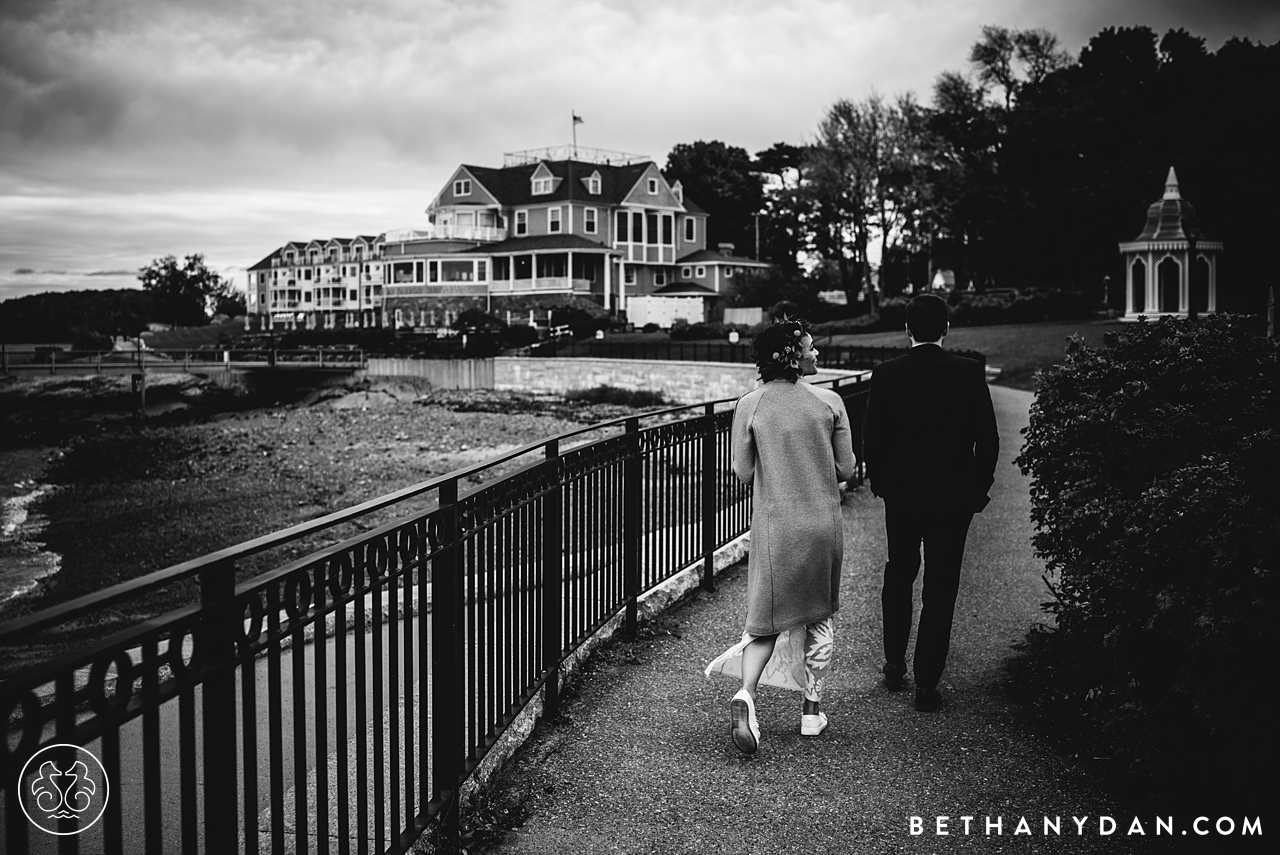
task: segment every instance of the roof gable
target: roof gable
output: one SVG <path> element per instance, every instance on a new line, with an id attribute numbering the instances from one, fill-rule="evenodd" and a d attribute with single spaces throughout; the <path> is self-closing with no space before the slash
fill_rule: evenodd
<path id="1" fill-rule="evenodd" d="M 468 205 L 491 206 L 499 204 L 498 200 L 487 186 L 482 174 L 487 171 L 483 168 L 466 165 L 460 165 L 427 207 L 426 212 L 430 213 L 440 207 L 450 207 Z M 469 194 L 454 194 L 459 181 L 470 181 Z"/>
<path id="2" fill-rule="evenodd" d="M 623 204 L 637 205 L 683 210 L 684 206 L 676 197 L 668 183 L 655 164 L 649 162 L 637 177 L 623 199 Z M 656 192 L 650 192 L 651 185 Z"/>

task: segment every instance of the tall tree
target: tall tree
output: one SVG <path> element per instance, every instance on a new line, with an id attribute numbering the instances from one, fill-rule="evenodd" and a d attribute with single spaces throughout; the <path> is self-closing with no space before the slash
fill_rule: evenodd
<path id="1" fill-rule="evenodd" d="M 881 96 L 872 95 L 858 104 L 843 98 L 832 106 L 819 126 L 816 140 L 810 148 L 807 164 L 808 192 L 813 204 L 814 250 L 819 257 L 835 265 L 842 288 L 852 296 L 860 292 L 870 293 L 871 281 L 867 250 L 880 209 L 883 176 L 887 159 L 888 111 Z"/>
<path id="2" fill-rule="evenodd" d="M 155 260 L 147 266 L 139 269 L 138 276 L 144 290 L 155 295 L 158 318 L 175 326 L 200 326 L 209 324 L 211 313 L 220 305 L 219 300 L 225 301 L 234 297 L 234 292 L 218 273 L 208 268 L 201 253 L 186 256 L 181 266 L 172 254 Z"/>
<path id="3" fill-rule="evenodd" d="M 719 140 L 676 144 L 669 153 L 663 173 L 670 182 L 680 181 L 686 197 L 708 213 L 708 247 L 713 248 L 720 243 L 733 243 L 737 254 L 746 255 L 754 251 L 755 217 L 764 207 L 762 180 L 745 149 L 727 145 Z"/>
<path id="4" fill-rule="evenodd" d="M 982 39 L 971 47 L 969 60 L 977 72 L 980 81 L 986 85 L 998 85 L 1004 90 L 1005 110 L 1010 110 L 1018 83 L 1013 64 L 1017 49 L 1017 43 L 1014 31 L 1002 26 L 985 24 L 982 28 Z"/>
<path id="5" fill-rule="evenodd" d="M 765 178 L 764 190 L 765 202 L 759 218 L 757 237 L 759 245 L 758 258 L 774 265 L 784 278 L 792 278 L 800 273 L 800 256 L 808 243 L 805 232 L 806 208 L 800 189 L 804 181 L 805 147 L 780 142 L 755 154 L 755 163 L 758 173 Z"/>

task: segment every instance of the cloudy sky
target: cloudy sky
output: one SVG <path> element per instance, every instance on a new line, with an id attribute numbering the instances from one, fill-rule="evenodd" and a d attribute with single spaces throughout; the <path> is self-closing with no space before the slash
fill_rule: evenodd
<path id="1" fill-rule="evenodd" d="M 1215 48 L 1233 34 L 1270 44 L 1280 40 L 1280 4 L 1266 0 L 657 0 L 0 0 L 0 299 L 41 291 L 97 287 L 137 287 L 136 269 L 161 255 L 203 253 L 211 265 L 243 284 L 243 270 L 286 241 L 424 226 L 426 206 L 459 163 L 501 166 L 503 152 L 568 144 L 571 110 L 582 116 L 578 144 L 650 155 L 661 166 L 674 143 L 718 139 L 754 152 L 779 141 L 804 143 L 834 100 L 913 91 L 927 102 L 932 82 L 942 70 L 967 70 L 966 55 L 984 24 L 1049 28 L 1073 55 L 1102 27 L 1146 24 L 1159 32 L 1183 26 Z"/>

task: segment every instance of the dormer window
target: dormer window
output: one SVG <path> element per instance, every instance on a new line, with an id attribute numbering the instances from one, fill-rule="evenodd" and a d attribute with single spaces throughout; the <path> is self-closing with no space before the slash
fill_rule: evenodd
<path id="1" fill-rule="evenodd" d="M 658 195 L 658 180 L 655 178 L 649 178 L 647 185 L 649 195 Z"/>
<path id="2" fill-rule="evenodd" d="M 471 195 L 472 189 L 472 183 L 470 179 L 458 179 L 453 184 L 453 194 L 456 196 L 466 196 Z"/>
<path id="3" fill-rule="evenodd" d="M 548 177 L 543 178 L 536 178 L 532 179 L 532 195 L 543 195 L 552 193 L 552 179 Z"/>
<path id="4" fill-rule="evenodd" d="M 672 186 L 672 191 L 677 201 L 681 204 L 683 204 L 683 189 L 681 181 L 676 181 Z"/>
<path id="5" fill-rule="evenodd" d="M 587 182 L 587 189 L 590 194 L 595 195 L 599 195 L 601 192 L 601 178 L 598 172 L 588 177 Z"/>

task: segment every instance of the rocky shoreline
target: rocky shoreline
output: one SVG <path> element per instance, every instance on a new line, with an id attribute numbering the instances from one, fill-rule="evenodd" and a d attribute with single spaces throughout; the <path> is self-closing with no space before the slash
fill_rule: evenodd
<path id="1" fill-rule="evenodd" d="M 13 521 L 25 513 L 1 548 L 30 562 L 8 584 L 28 586 L 33 575 L 43 575 L 34 588 L 11 600 L 0 594 L 0 622 L 451 472 L 550 436 L 640 411 L 626 406 L 581 404 L 555 397 L 484 390 L 445 392 L 399 382 L 371 383 L 301 393 L 290 401 L 249 400 L 193 376 L 159 377 L 148 389 L 148 414 L 138 414 L 128 377 L 0 378 L 0 477 Z M 190 594 L 175 590 L 172 603 Z M 162 596 L 155 607 L 170 605 Z"/>

